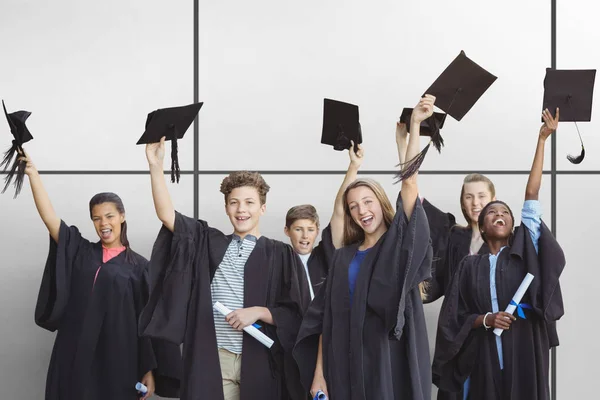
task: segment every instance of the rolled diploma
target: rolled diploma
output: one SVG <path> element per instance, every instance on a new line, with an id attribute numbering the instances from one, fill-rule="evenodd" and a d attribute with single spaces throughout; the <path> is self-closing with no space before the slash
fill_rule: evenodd
<path id="1" fill-rule="evenodd" d="M 328 400 L 327 396 L 325 395 L 323 391 L 319 390 L 316 394 L 313 400 Z"/>
<path id="2" fill-rule="evenodd" d="M 265 346 L 268 348 L 271 348 L 274 342 L 273 340 L 264 334 L 252 325 L 250 325 L 242 329 L 247 333 L 252 336 Z M 232 311 L 225 306 L 221 302 L 216 302 L 213 307 L 223 315 L 225 316 L 232 312 Z"/>
<path id="3" fill-rule="evenodd" d="M 143 384 L 139 382 L 137 382 L 135 386 L 136 390 L 141 393 L 144 394 L 146 394 L 148 390 L 146 386 Z"/>
<path id="4" fill-rule="evenodd" d="M 532 274 L 528 273 L 525 277 L 511 300 L 516 304 L 520 304 L 521 300 L 531 283 L 534 278 Z M 505 311 L 506 313 L 513 314 L 517 307 L 513 304 L 509 304 Z M 500 336 L 504 330 L 499 328 L 497 328 L 493 331 L 495 335 Z"/>

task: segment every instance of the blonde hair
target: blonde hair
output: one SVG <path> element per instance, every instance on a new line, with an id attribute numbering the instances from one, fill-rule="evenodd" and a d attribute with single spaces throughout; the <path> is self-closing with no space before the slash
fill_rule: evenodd
<path id="1" fill-rule="evenodd" d="M 362 178 L 356 180 L 349 185 L 344 192 L 343 196 L 344 216 L 344 221 L 343 244 L 345 246 L 360 243 L 365 240 L 365 232 L 354 220 L 351 215 L 348 203 L 348 193 L 352 190 L 359 187 L 365 187 L 369 189 L 374 193 L 375 197 L 381 206 L 385 225 L 388 230 L 394 218 L 396 212 L 382 186 L 377 181 L 366 178 Z M 421 299 L 426 299 L 425 291 L 426 292 L 425 282 L 419 282 L 419 288 Z"/>
<path id="2" fill-rule="evenodd" d="M 462 187 L 461 188 L 460 200 L 461 210 L 464 217 L 467 223 L 467 226 L 470 226 L 472 222 L 477 222 L 471 220 L 466 209 L 464 205 L 463 199 L 465 190 L 465 184 L 470 183 L 482 182 L 487 184 L 489 192 L 491 193 L 491 199 L 495 198 L 496 193 L 494 184 L 489 178 L 484 175 L 476 173 L 473 173 L 468 175 L 464 178 Z"/>

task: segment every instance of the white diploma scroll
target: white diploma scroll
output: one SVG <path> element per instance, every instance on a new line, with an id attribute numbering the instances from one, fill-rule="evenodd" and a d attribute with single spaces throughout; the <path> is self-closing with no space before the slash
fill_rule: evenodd
<path id="1" fill-rule="evenodd" d="M 256 339 L 261 343 L 268 348 L 271 348 L 274 342 L 273 340 L 264 334 L 252 325 L 250 325 L 242 329 L 247 333 Z M 232 312 L 232 311 L 221 303 L 220 302 L 216 302 L 213 307 L 223 315 L 225 316 Z"/>
<path id="2" fill-rule="evenodd" d="M 531 283 L 534 278 L 532 274 L 528 273 L 525 277 L 514 295 L 511 302 L 507 307 L 505 311 L 506 313 L 513 314 L 517 307 L 520 303 L 524 295 Z M 497 328 L 493 331 L 499 338 L 504 330 Z"/>

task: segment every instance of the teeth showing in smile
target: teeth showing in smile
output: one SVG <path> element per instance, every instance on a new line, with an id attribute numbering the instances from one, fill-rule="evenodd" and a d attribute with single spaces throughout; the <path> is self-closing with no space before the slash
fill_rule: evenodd
<path id="1" fill-rule="evenodd" d="M 299 241 L 300 245 L 305 246 L 309 246 L 310 242 L 304 241 L 300 241 L 300 243 Z"/>
<path id="2" fill-rule="evenodd" d="M 502 219 L 496 219 L 493 223 L 494 226 L 505 226 L 506 224 L 504 220 Z"/>
<path id="3" fill-rule="evenodd" d="M 472 212 L 474 213 L 478 213 L 482 210 L 478 208 L 474 209 L 472 209 Z"/>
<path id="4" fill-rule="evenodd" d="M 245 221 L 249 219 L 249 217 L 236 217 L 236 220 L 241 221 Z"/>
<path id="5" fill-rule="evenodd" d="M 371 222 L 373 220 L 373 216 L 367 216 L 360 219 L 360 220 L 363 224 L 367 224 Z"/>
<path id="6" fill-rule="evenodd" d="M 112 233 L 112 229 L 108 228 L 105 228 L 100 231 L 103 238 L 107 238 L 110 237 L 111 233 Z"/>

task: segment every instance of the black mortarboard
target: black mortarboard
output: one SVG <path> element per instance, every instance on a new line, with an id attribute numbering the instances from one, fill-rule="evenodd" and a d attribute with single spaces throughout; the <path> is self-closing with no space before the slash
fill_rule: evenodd
<path id="1" fill-rule="evenodd" d="M 424 93 L 436 97 L 435 105 L 458 121 L 462 119 L 494 82 L 497 78 L 467 57 L 463 50 L 458 55 Z M 430 117 L 427 121 L 432 128 L 427 136 L 431 136 L 431 141 L 415 158 L 406 162 L 408 165 L 398 174 L 398 179 L 401 180 L 411 176 L 418 170 L 432 142 L 439 153 L 444 142 L 439 131 L 443 123 L 439 124 L 438 119 Z"/>
<path id="2" fill-rule="evenodd" d="M 591 120 L 593 92 L 596 70 L 559 70 L 547 68 L 544 83 L 544 89 L 543 110 L 548 109 L 555 118 L 556 107 L 560 109 L 560 121 L 570 121 L 574 122 L 581 142 L 581 153 L 577 158 L 568 154 L 567 158 L 571 163 L 578 164 L 582 162 L 585 156 L 585 151 L 582 139 L 577 126 L 576 122 L 587 122 Z"/>
<path id="3" fill-rule="evenodd" d="M 351 140 L 354 142 L 356 151 L 358 144 L 362 143 L 362 133 L 359 118 L 359 110 L 358 106 L 351 104 L 329 99 L 324 99 L 323 124 L 321 143 L 333 146 L 334 150 L 342 151 L 351 147 Z"/>
<path id="4" fill-rule="evenodd" d="M 421 122 L 421 126 L 420 133 L 421 136 L 430 136 L 434 133 L 436 129 L 442 129 L 446 118 L 447 114 L 434 112 L 432 116 L 425 120 Z M 413 109 L 414 108 L 404 108 L 400 117 L 400 123 L 406 124 L 408 133 L 410 133 L 410 121 Z M 441 142 L 443 145 L 443 140 Z M 432 120 L 435 118 L 435 121 Z"/>
<path id="5" fill-rule="evenodd" d="M 172 141 L 171 154 L 171 182 L 179 182 L 180 175 L 180 171 L 178 159 L 178 147 L 177 140 L 182 139 L 187 130 L 194 120 L 203 104 L 204 103 L 200 102 L 185 106 L 159 109 L 148 114 L 145 127 L 145 131 L 136 144 L 158 143 L 163 136 Z"/>
<path id="6" fill-rule="evenodd" d="M 11 147 L 5 152 L 0 166 L 5 172 L 13 159 L 12 165 L 5 178 L 5 185 L 2 191 L 4 194 L 14 177 L 15 197 L 20 193 L 24 179 L 26 163 L 19 160 L 20 154 L 24 154 L 22 145 L 34 138 L 29 131 L 25 123 L 31 113 L 27 111 L 17 111 L 9 114 L 6 109 L 4 102 L 2 100 L 3 110 L 8 122 L 13 139 Z"/>

